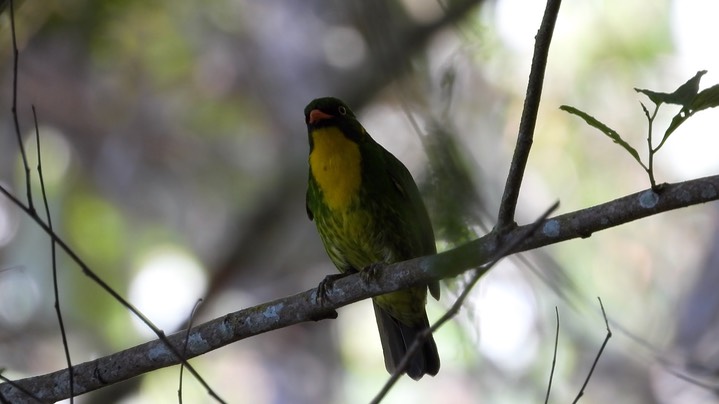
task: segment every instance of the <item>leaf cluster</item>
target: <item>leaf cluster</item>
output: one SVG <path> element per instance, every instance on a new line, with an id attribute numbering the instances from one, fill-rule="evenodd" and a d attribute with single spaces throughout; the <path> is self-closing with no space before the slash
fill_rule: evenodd
<path id="1" fill-rule="evenodd" d="M 574 107 L 563 105 L 560 109 L 583 119 L 586 123 L 602 132 L 632 156 L 643 168 L 648 173 L 652 189 L 657 190 L 657 185 L 654 176 L 653 160 L 655 155 L 680 125 L 697 112 L 719 106 L 719 84 L 714 85 L 699 92 L 700 79 L 707 71 L 703 70 L 698 72 L 691 78 L 671 93 L 659 92 L 651 90 L 635 88 L 635 91 L 646 95 L 654 105 L 654 109 L 651 113 L 645 104 L 640 102 L 648 122 L 647 144 L 648 148 L 648 163 L 645 165 L 636 149 L 623 139 L 619 133 L 589 114 Z M 663 104 L 679 105 L 681 107 L 665 131 L 661 140 L 657 146 L 653 147 L 653 124 L 659 108 Z"/>

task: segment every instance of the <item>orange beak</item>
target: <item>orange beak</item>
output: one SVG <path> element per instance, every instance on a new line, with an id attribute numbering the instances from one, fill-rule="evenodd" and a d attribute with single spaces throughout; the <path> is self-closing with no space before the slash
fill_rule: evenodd
<path id="1" fill-rule="evenodd" d="M 326 113 L 318 109 L 314 109 L 309 113 L 308 120 L 308 124 L 312 125 L 322 120 L 333 118 L 334 116 Z"/>

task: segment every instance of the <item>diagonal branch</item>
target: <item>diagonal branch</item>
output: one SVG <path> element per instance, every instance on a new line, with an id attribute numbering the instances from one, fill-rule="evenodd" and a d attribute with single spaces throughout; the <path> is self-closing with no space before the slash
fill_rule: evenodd
<path id="1" fill-rule="evenodd" d="M 55 233 L 53 229 L 38 216 L 37 212 L 24 204 L 6 188 L 0 185 L 0 192 L 14 204 L 28 215 L 50 238 L 53 243 L 61 248 L 80 268 L 85 276 L 89 278 L 142 321 L 146 325 L 158 336 L 160 342 L 165 344 L 165 345 L 180 363 L 182 363 L 195 378 L 201 384 L 205 387 L 209 395 L 219 402 L 224 402 L 214 391 L 194 368 L 186 360 L 174 344 L 170 344 L 163 330 L 160 329 L 152 322 L 137 308 L 124 298 L 87 265 L 73 249 L 61 238 Z M 74 384 L 72 390 L 80 394 L 82 390 L 78 390 Z M 0 398 L 6 398 L 1 390 L 0 392 Z M 69 380 L 66 380 L 64 385 L 69 386 Z M 70 379 L 75 378 L 74 372 L 72 376 L 68 375 Z M 67 395 L 61 398 L 68 398 L 72 395 Z"/>
<path id="2" fill-rule="evenodd" d="M 555 24 L 562 0 L 548 0 L 544 16 L 537 35 L 524 106 L 520 122 L 518 137 L 503 194 L 501 201 L 496 228 L 502 230 L 514 225 L 514 217 L 522 181 L 533 141 L 533 138 L 542 91 L 548 56 L 549 49 Z"/>
<path id="3" fill-rule="evenodd" d="M 494 232 L 454 249 L 436 255 L 418 258 L 387 266 L 372 283 L 366 283 L 356 274 L 337 280 L 327 292 L 328 301 L 323 307 L 316 303 L 316 288 L 311 290 L 232 313 L 192 328 L 187 338 L 186 357 L 192 358 L 240 340 L 295 324 L 327 318 L 334 309 L 374 296 L 418 285 L 424 285 L 437 279 L 451 277 L 495 259 L 502 245 L 516 245 L 506 255 L 529 250 L 571 239 L 589 237 L 592 233 L 667 211 L 717 200 L 719 196 L 719 175 L 663 186 L 661 193 L 645 190 L 596 206 L 544 220 L 536 232 L 532 232 L 534 224 L 517 227 L 500 236 Z M 75 394 L 82 394 L 150 371 L 181 363 L 165 342 L 154 340 L 114 354 L 74 366 Z M 14 382 L 44 401 L 56 401 L 69 397 L 67 369 Z M 0 396 L 13 403 L 30 401 L 22 392 L 8 383 L 0 384 Z M 166 338 L 177 351 L 183 352 L 187 333 L 183 331 Z M 523 239 L 516 244 L 512 242 L 517 239 Z"/>

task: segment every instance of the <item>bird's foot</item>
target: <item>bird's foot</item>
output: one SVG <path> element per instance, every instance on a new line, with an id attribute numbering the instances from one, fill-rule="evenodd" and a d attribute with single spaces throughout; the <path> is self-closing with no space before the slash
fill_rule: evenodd
<path id="1" fill-rule="evenodd" d="M 342 278 L 350 274 L 348 271 L 347 273 L 343 273 L 328 275 L 321 281 L 317 287 L 317 301 L 320 305 L 324 305 L 325 302 L 330 302 L 328 295 L 329 289 L 333 287 L 333 283 Z"/>
<path id="2" fill-rule="evenodd" d="M 379 274 L 388 264 L 381 262 L 370 264 L 370 265 L 366 267 L 360 272 L 360 276 L 362 280 L 366 283 L 373 281 L 375 281 Z"/>

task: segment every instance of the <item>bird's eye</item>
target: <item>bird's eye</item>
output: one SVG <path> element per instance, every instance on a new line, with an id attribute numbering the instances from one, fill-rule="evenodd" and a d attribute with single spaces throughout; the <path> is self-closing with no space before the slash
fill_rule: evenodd
<path id="1" fill-rule="evenodd" d="M 346 115 L 347 111 L 347 109 L 343 106 L 339 106 L 338 108 L 338 112 L 342 115 Z"/>

